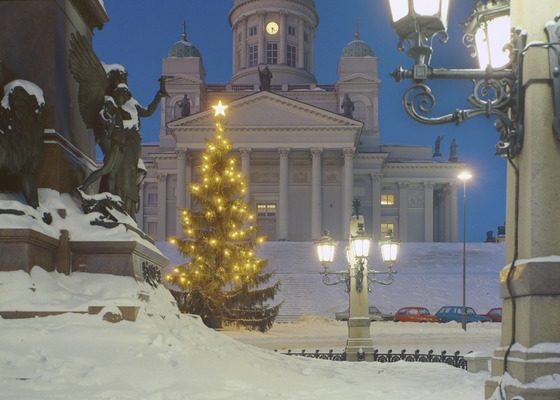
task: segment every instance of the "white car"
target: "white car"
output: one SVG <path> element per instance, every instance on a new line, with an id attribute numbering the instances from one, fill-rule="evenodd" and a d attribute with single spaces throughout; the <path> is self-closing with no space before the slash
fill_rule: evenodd
<path id="1" fill-rule="evenodd" d="M 383 313 L 375 306 L 369 306 L 368 312 L 369 310 L 370 321 L 378 321 L 393 320 L 393 314 L 387 314 Z M 349 317 L 349 309 L 344 310 L 346 311 L 335 312 L 335 319 L 342 321 L 347 321 Z"/>

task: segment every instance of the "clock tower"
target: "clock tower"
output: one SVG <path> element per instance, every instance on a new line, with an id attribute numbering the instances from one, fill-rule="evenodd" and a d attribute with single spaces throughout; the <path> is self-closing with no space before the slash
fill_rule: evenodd
<path id="1" fill-rule="evenodd" d="M 315 7 L 314 0 L 233 0 L 233 5 L 229 13 L 229 22 L 232 28 L 233 42 L 232 75 L 231 84 L 240 85 L 259 85 L 259 69 L 267 65 L 273 75 L 272 86 L 287 84 L 308 84 L 316 82 L 314 75 L 313 54 L 315 31 L 319 21 Z"/>

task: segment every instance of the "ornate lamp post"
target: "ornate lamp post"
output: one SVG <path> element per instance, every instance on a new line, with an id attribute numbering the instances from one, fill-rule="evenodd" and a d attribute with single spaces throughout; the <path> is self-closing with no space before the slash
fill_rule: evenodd
<path id="1" fill-rule="evenodd" d="M 349 305 L 348 336 L 345 349 L 347 361 L 373 360 L 373 344 L 369 333 L 370 324 L 368 294 L 371 290 L 369 284 L 375 283 L 385 285 L 392 284 L 395 272 L 392 268 L 396 260 L 398 249 L 398 243 L 390 240 L 382 243 L 382 256 L 387 269 L 382 271 L 368 269 L 367 257 L 368 257 L 372 239 L 364 231 L 364 218 L 356 212 L 350 219 L 350 229 L 349 244 L 346 249 L 347 267 L 346 271 L 331 271 L 329 268 L 334 258 L 335 243 L 326 233 L 320 240 L 315 243 L 318 257 L 323 267 L 322 276 L 324 285 L 335 285 L 344 283 L 349 294 Z M 382 274 L 386 279 L 378 279 Z M 334 276 L 335 280 L 330 279 Z"/>
<path id="2" fill-rule="evenodd" d="M 508 163 L 506 260 L 508 264 L 501 274 L 500 287 L 504 310 L 501 340 L 492 360 L 491 377 L 486 383 L 485 398 L 560 398 L 560 387 L 540 387 L 535 383 L 546 379 L 560 369 L 560 350 L 543 355 L 534 350 L 541 343 L 560 344 L 560 333 L 555 324 L 560 306 L 560 288 L 552 283 L 560 280 L 560 262 L 551 256 L 560 252 L 560 210 L 557 205 L 560 138 L 560 19 L 558 0 L 541 0 L 537 3 L 519 0 L 501 0 L 476 0 L 474 10 L 464 25 L 465 33 L 463 41 L 479 59 L 480 69 L 458 69 L 436 68 L 430 65 L 433 39 L 438 36 L 446 40 L 446 13 L 448 0 L 388 0 L 395 30 L 402 50 L 406 45 L 414 63 L 411 69 L 397 68 L 392 75 L 396 81 L 410 79 L 413 83 L 403 97 L 403 108 L 414 120 L 426 124 L 460 123 L 466 119 L 479 115 L 496 117 L 495 127 L 500 135 L 495 152 L 506 158 Z M 430 116 L 435 104 L 435 98 L 426 82 L 431 79 L 468 79 L 474 82 L 473 92 L 468 98 L 471 107 L 435 117 Z M 543 296 L 547 296 L 547 308 L 540 307 Z M 522 27 L 510 31 L 509 17 L 512 25 Z M 516 344 L 527 351 L 516 351 Z"/>
<path id="3" fill-rule="evenodd" d="M 463 182 L 463 239 L 462 262 L 462 328 L 465 332 L 467 330 L 466 313 L 466 235 L 467 209 L 466 182 L 472 178 L 472 174 L 468 171 L 463 171 L 458 175 L 458 179 Z"/>

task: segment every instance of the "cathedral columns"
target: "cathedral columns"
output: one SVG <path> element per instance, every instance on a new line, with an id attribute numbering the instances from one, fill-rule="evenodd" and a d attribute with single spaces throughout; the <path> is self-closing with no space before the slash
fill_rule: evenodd
<path id="1" fill-rule="evenodd" d="M 289 148 L 278 148 L 279 156 L 279 194 L 277 236 L 277 240 L 287 240 L 288 236 L 288 188 L 289 166 L 288 162 Z"/>
<path id="2" fill-rule="evenodd" d="M 457 242 L 458 238 L 457 236 L 458 230 L 458 195 L 457 197 L 458 187 L 456 183 L 450 183 L 450 214 L 449 219 L 450 225 L 449 230 L 450 228 L 450 242 Z"/>
<path id="3" fill-rule="evenodd" d="M 182 211 L 186 208 L 186 163 L 187 153 L 185 149 L 180 149 L 176 151 L 177 157 L 177 173 L 176 196 L 177 201 L 176 208 L 176 237 L 183 237 L 182 231 L 181 216 Z"/>
<path id="4" fill-rule="evenodd" d="M 321 238 L 322 226 L 322 192 L 321 165 L 322 159 L 321 157 L 322 149 L 318 148 L 311 148 L 312 162 L 312 171 L 311 204 L 311 239 L 314 240 Z"/>
<path id="5" fill-rule="evenodd" d="M 349 225 L 352 212 L 353 188 L 353 164 L 354 148 L 344 148 L 343 151 L 344 160 L 343 173 L 342 208 L 342 240 L 346 240 L 349 235 Z"/>
<path id="6" fill-rule="evenodd" d="M 288 28 L 287 23 L 287 13 L 281 11 L 280 16 L 280 33 L 279 52 L 279 56 L 278 63 L 282 65 L 286 64 L 286 60 L 287 46 L 286 47 L 287 39 L 287 32 Z"/>
<path id="7" fill-rule="evenodd" d="M 160 172 L 157 177 L 157 189 L 158 199 L 157 203 L 158 205 L 157 214 L 158 218 L 157 231 L 157 241 L 166 241 L 166 220 L 167 216 L 166 214 L 167 200 L 166 196 L 167 188 L 167 172 Z"/>
<path id="8" fill-rule="evenodd" d="M 240 148 L 239 150 L 241 154 L 241 170 L 246 183 L 245 188 L 244 200 L 248 205 L 250 202 L 250 164 L 251 148 Z"/>
<path id="9" fill-rule="evenodd" d="M 259 18 L 258 31 L 259 32 L 258 37 L 258 64 L 265 64 L 266 62 L 265 36 L 265 13 L 263 12 L 258 13 Z"/>
<path id="10" fill-rule="evenodd" d="M 144 200 L 145 186 L 144 182 L 140 184 L 139 191 L 139 195 L 138 212 L 136 216 L 136 219 L 137 225 L 143 232 L 144 228 Z"/>
<path id="11" fill-rule="evenodd" d="M 241 28 L 241 40 L 238 45 L 241 47 L 240 52 L 241 56 L 240 54 L 241 59 L 239 65 L 239 69 L 243 69 L 247 67 L 247 18 L 243 18 L 240 24 Z M 235 72 L 238 69 L 234 69 Z"/>
<path id="12" fill-rule="evenodd" d="M 430 182 L 425 182 L 424 185 L 424 242 L 434 242 L 434 225 L 433 227 L 434 219 L 434 183 Z"/>
<path id="13" fill-rule="evenodd" d="M 371 191 L 372 211 L 372 223 L 371 232 L 373 235 L 373 239 L 378 242 L 384 239 L 380 237 L 381 217 L 381 181 L 382 175 L 378 173 L 370 173 L 372 193 Z"/>
<path id="14" fill-rule="evenodd" d="M 303 18 L 300 17 L 298 20 L 297 37 L 298 41 L 297 52 L 297 57 L 296 64 L 297 68 L 304 68 L 304 22 Z"/>
<path id="15" fill-rule="evenodd" d="M 408 221 L 408 201 L 409 197 L 408 188 L 408 182 L 398 182 L 399 192 L 399 213 L 398 236 L 400 241 L 405 242 L 407 241 Z"/>

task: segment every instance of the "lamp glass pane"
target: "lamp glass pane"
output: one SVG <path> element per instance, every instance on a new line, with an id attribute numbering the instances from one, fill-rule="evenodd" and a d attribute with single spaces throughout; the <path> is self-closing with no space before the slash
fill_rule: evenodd
<path id="1" fill-rule="evenodd" d="M 510 42 L 511 38 L 510 30 L 511 22 L 509 16 L 503 16 L 494 19 L 488 23 L 488 32 L 490 47 L 490 63 L 493 68 L 500 68 L 506 66 L 510 61 L 509 53 L 505 50 L 505 46 Z"/>
<path id="2" fill-rule="evenodd" d="M 334 258 L 334 245 L 331 243 L 321 243 L 317 245 L 317 252 L 318 258 L 321 263 L 330 262 L 332 262 Z"/>
<path id="3" fill-rule="evenodd" d="M 395 22 L 403 18 L 409 14 L 409 0 L 389 0 L 389 4 L 391 12 L 393 22 Z"/>
<path id="4" fill-rule="evenodd" d="M 386 242 L 381 244 L 381 248 L 382 258 L 384 262 L 395 262 L 397 258 L 398 254 L 398 244 L 390 242 Z"/>
<path id="5" fill-rule="evenodd" d="M 414 0 L 414 10 L 416 14 L 424 16 L 433 16 L 439 14 L 440 8 L 440 0 Z"/>
<path id="6" fill-rule="evenodd" d="M 441 5 L 441 19 L 443 23 L 443 24 L 447 29 L 448 23 L 448 16 L 449 4 L 449 0 L 442 0 Z"/>
<path id="7" fill-rule="evenodd" d="M 486 25 L 478 29 L 475 36 L 475 42 L 477 50 L 480 68 L 485 68 L 489 65 L 495 69 L 504 67 L 510 63 L 509 53 L 505 49 L 506 45 L 510 42 L 511 38 L 510 31 L 511 22 L 509 16 L 502 16 L 486 22 Z"/>
<path id="8" fill-rule="evenodd" d="M 367 257 L 369 253 L 370 241 L 368 238 L 354 238 L 356 239 L 352 239 L 352 244 L 354 252 L 354 255 L 359 258 L 363 257 Z"/>

